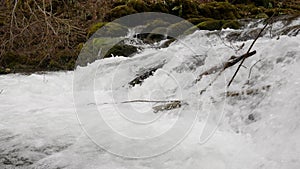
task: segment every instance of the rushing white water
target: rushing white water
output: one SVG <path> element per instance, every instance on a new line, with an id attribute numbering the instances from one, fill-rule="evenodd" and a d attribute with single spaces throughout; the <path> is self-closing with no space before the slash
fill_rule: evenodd
<path id="1" fill-rule="evenodd" d="M 105 151 L 90 140 L 83 131 L 78 121 L 74 103 L 73 92 L 73 78 L 74 72 L 62 72 L 42 74 L 33 74 L 28 76 L 15 74 L 0 76 L 0 159 L 0 168 L 87 168 L 111 169 L 140 168 L 181 168 L 196 169 L 200 168 L 219 169 L 252 169 L 256 168 L 289 169 L 298 169 L 300 165 L 300 105 L 300 36 L 291 36 L 283 35 L 272 38 L 267 34 L 257 41 L 253 49 L 257 51 L 255 55 L 247 59 L 230 87 L 225 89 L 237 66 L 226 69 L 201 96 L 200 92 L 216 77 L 217 73 L 203 77 L 197 84 L 193 82 L 195 76 L 207 69 L 229 59 L 233 55 L 237 56 L 245 53 L 253 40 L 228 42 L 226 39 L 230 33 L 242 32 L 228 29 L 219 33 L 204 31 L 198 31 L 185 37 L 163 49 L 148 48 L 131 58 L 118 57 L 99 60 L 86 67 L 79 68 L 74 83 L 78 84 L 76 90 L 84 90 L 85 85 L 94 84 L 95 103 L 106 121 L 117 131 L 132 137 L 151 137 L 169 130 L 177 120 L 184 119 L 185 115 L 194 112 L 199 112 L 196 121 L 191 131 L 183 142 L 168 152 L 159 156 L 146 159 L 128 159 L 116 156 Z M 155 100 L 171 100 L 180 99 L 186 103 L 178 114 L 177 109 L 153 113 L 152 107 L 158 105 L 154 103 L 143 103 L 119 104 L 123 101 L 136 99 Z M 115 107 L 131 119 L 130 113 L 137 110 L 143 113 L 141 118 L 151 119 L 159 116 L 159 121 L 141 128 L 136 127 L 116 114 Z M 164 65 L 140 85 L 131 87 L 127 84 L 140 73 L 158 65 Z M 150 154 L 159 145 L 150 143 L 141 148 L 129 142 L 121 150 L 130 151 L 135 150 Z M 114 146 L 119 142 L 110 137 L 107 132 L 101 139 L 104 144 Z M 95 78 L 90 79 L 80 72 L 89 72 L 95 74 Z M 226 90 L 237 94 L 238 96 L 225 97 Z M 278 32 L 282 29 L 279 23 L 274 25 L 273 30 Z M 207 138 L 205 131 L 212 135 L 205 143 L 202 137 Z M 299 19 L 291 23 L 291 27 L 299 23 Z M 250 25 L 246 31 L 250 32 L 254 27 Z M 248 90 L 254 93 L 241 94 Z M 213 130 L 217 123 L 219 128 Z M 103 104 L 113 102 L 117 104 Z M 238 50 L 243 43 L 243 48 Z"/>

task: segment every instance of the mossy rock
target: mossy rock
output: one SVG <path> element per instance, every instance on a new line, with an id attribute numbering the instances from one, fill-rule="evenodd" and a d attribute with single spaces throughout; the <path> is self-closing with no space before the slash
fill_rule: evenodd
<path id="1" fill-rule="evenodd" d="M 249 4 L 253 3 L 252 0 L 231 0 L 227 1 L 230 2 L 232 4 Z"/>
<path id="2" fill-rule="evenodd" d="M 118 6 L 114 8 L 109 12 L 105 15 L 105 20 L 108 21 L 112 21 L 116 19 L 120 18 L 124 16 L 136 13 L 138 12 L 133 8 L 129 6 L 125 5 L 120 5 L 122 6 Z"/>
<path id="3" fill-rule="evenodd" d="M 115 56 L 120 56 L 129 57 L 138 52 L 138 48 L 135 46 L 130 45 L 126 44 L 125 44 L 122 42 L 121 42 L 117 44 L 108 50 L 109 51 L 105 54 L 104 58 L 112 57 L 112 55 Z"/>
<path id="4" fill-rule="evenodd" d="M 258 8 L 256 7 L 252 4 L 247 5 L 243 4 L 238 4 L 234 6 L 238 7 L 237 8 L 239 14 L 242 18 L 251 16 L 252 14 L 251 15 L 251 10 L 255 9 L 253 8 Z"/>
<path id="5" fill-rule="evenodd" d="M 95 37 L 93 38 L 88 40 L 83 46 L 79 55 L 78 59 L 76 60 L 76 64 L 81 66 L 85 66 L 89 63 L 91 63 L 95 61 L 95 60 L 102 59 L 109 49 L 120 41 L 121 41 L 121 38 L 102 37 Z"/>
<path id="6" fill-rule="evenodd" d="M 88 35 L 89 37 L 96 33 L 94 36 L 99 37 L 117 37 L 124 36 L 128 33 L 128 29 L 127 27 L 115 22 L 106 23 L 104 22 L 100 22 L 91 26 L 89 30 L 88 31 Z"/>
<path id="7" fill-rule="evenodd" d="M 198 30 L 199 30 L 197 26 L 194 26 L 190 28 L 184 32 L 184 35 L 188 35 L 193 33 Z"/>
<path id="8" fill-rule="evenodd" d="M 255 5 L 258 6 L 262 6 L 267 8 L 271 8 L 273 5 L 272 4 L 272 0 L 254 0 Z"/>
<path id="9" fill-rule="evenodd" d="M 125 44 L 122 38 L 97 37 L 99 38 L 94 38 L 90 40 L 86 43 L 82 49 L 80 56 L 78 60 L 78 64 L 83 66 L 87 64 L 87 63 L 91 63 L 99 59 L 111 57 L 112 53 L 115 56 L 123 56 L 128 57 L 137 52 L 138 48 L 134 46 Z"/>
<path id="10" fill-rule="evenodd" d="M 149 33 L 145 40 L 143 40 L 144 42 L 149 44 L 161 41 L 167 38 L 165 35 L 166 35 L 168 31 L 167 28 L 163 27 L 157 27 L 159 28 L 155 28 L 151 33 Z"/>
<path id="11" fill-rule="evenodd" d="M 143 0 L 129 0 L 127 4 L 127 6 L 132 8 L 138 12 L 149 12 L 150 10 L 150 9 L 147 5 Z"/>
<path id="12" fill-rule="evenodd" d="M 183 18 L 186 19 L 193 17 L 197 17 L 198 15 L 198 5 L 197 1 L 191 0 L 174 0 L 176 1 L 171 1 L 167 4 L 169 4 L 170 12 L 170 14 L 172 14 Z"/>
<path id="13" fill-rule="evenodd" d="M 151 32 L 155 29 L 161 27 L 167 27 L 171 24 L 163 20 L 159 19 L 156 20 L 152 20 L 154 21 L 149 22 L 143 30 L 143 32 L 147 33 Z"/>
<path id="14" fill-rule="evenodd" d="M 89 37 L 93 34 L 99 29 L 106 25 L 108 23 L 106 22 L 100 22 L 93 24 L 88 30 L 88 35 Z"/>
<path id="15" fill-rule="evenodd" d="M 239 22 L 235 20 L 226 20 L 228 21 L 223 21 L 222 29 L 223 28 L 228 28 L 235 29 L 239 29 L 241 26 Z"/>
<path id="16" fill-rule="evenodd" d="M 291 15 L 300 14 L 300 13 L 299 11 L 295 11 L 290 9 L 274 8 L 272 9 L 266 9 L 265 12 L 269 17 L 273 16 L 274 14 L 274 16 L 287 15 Z"/>
<path id="17" fill-rule="evenodd" d="M 257 19 L 262 19 L 270 17 L 265 13 L 261 13 L 259 14 L 258 14 L 254 17 Z"/>
<path id="18" fill-rule="evenodd" d="M 192 0 L 186 0 L 182 5 L 182 16 L 180 16 L 186 19 L 199 16 L 198 11 L 198 5 L 196 1 Z"/>
<path id="19" fill-rule="evenodd" d="M 251 16 L 252 15 L 256 15 L 254 16 L 258 15 L 262 13 L 264 13 L 264 12 L 266 9 L 262 7 L 254 7 L 250 9 Z"/>
<path id="20" fill-rule="evenodd" d="M 150 9 L 152 12 L 156 12 L 169 13 L 169 8 L 167 4 L 163 1 L 159 1 L 155 3 L 151 3 L 150 5 Z"/>
<path id="21" fill-rule="evenodd" d="M 154 29 L 150 32 L 153 34 L 159 34 L 166 35 L 168 31 L 169 30 L 165 27 L 158 27 Z"/>
<path id="22" fill-rule="evenodd" d="M 221 29 L 223 25 L 223 21 L 221 20 L 208 20 L 210 21 L 205 21 L 197 25 L 197 27 L 201 30 L 211 30 L 209 31 L 215 30 L 219 30 Z"/>
<path id="23" fill-rule="evenodd" d="M 227 2 L 211 2 L 209 3 L 205 3 L 201 4 L 198 8 L 199 14 L 205 17 L 217 19 L 236 19 L 241 17 L 238 12 L 236 7 L 233 5 Z"/>
<path id="24" fill-rule="evenodd" d="M 184 32 L 185 32 L 194 26 L 189 22 L 186 20 L 182 20 L 184 21 L 181 21 L 177 23 L 175 23 L 169 26 L 168 29 L 168 36 L 172 36 L 172 38 L 175 38 L 179 36 L 185 35 Z"/>
<path id="25" fill-rule="evenodd" d="M 114 8 L 118 6 L 125 5 L 127 4 L 128 0 L 114 0 L 112 6 L 112 8 Z"/>
<path id="26" fill-rule="evenodd" d="M 187 19 L 188 21 L 195 25 L 196 25 L 202 22 L 210 20 L 214 20 L 211 18 L 200 17 L 196 18 L 191 18 Z"/>

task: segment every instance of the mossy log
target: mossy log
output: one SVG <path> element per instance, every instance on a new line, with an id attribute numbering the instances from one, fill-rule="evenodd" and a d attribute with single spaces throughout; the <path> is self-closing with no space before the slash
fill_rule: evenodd
<path id="1" fill-rule="evenodd" d="M 183 105 L 181 101 L 171 101 L 171 102 L 156 106 L 152 107 L 154 113 L 158 113 L 160 111 L 166 111 L 179 108 L 183 106 L 181 105 Z"/>

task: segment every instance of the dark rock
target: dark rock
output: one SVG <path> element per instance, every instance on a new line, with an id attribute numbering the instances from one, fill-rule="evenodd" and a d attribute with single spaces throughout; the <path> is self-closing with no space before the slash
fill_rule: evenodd
<path id="1" fill-rule="evenodd" d="M 117 44 L 110 49 L 108 51 L 105 55 L 104 58 L 107 58 L 113 56 L 111 55 L 116 56 L 120 56 L 129 57 L 138 52 L 138 47 L 126 44 L 125 44 L 122 42 L 121 42 Z"/>
<path id="2" fill-rule="evenodd" d="M 137 74 L 137 77 L 132 80 L 128 83 L 130 87 L 134 87 L 134 86 L 139 84 L 140 86 L 144 81 L 144 80 L 148 78 L 154 74 L 157 70 L 163 67 L 164 63 L 159 65 L 158 65 L 155 67 L 149 68 Z"/>
<path id="3" fill-rule="evenodd" d="M 255 117 L 254 114 L 249 114 L 248 116 L 248 120 L 253 121 L 255 121 Z"/>
<path id="4" fill-rule="evenodd" d="M 169 46 L 169 45 L 175 41 L 177 40 L 173 38 L 172 39 L 168 39 L 168 40 L 161 44 L 160 48 L 165 48 Z"/>
<path id="5" fill-rule="evenodd" d="M 171 39 L 171 37 L 169 37 L 165 34 L 167 34 L 167 29 L 162 27 L 154 29 L 151 33 L 143 33 L 135 35 L 134 37 L 139 39 L 143 41 L 143 43 L 149 44 L 153 44 L 153 43 L 161 41 L 167 39 Z"/>

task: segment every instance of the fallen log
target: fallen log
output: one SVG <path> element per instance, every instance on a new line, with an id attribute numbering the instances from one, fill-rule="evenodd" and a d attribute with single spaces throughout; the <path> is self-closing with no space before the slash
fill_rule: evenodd
<path id="1" fill-rule="evenodd" d="M 213 67 L 207 70 L 200 74 L 196 80 L 194 81 L 196 82 L 200 81 L 203 76 L 206 75 L 212 74 L 217 72 L 220 71 L 221 71 L 221 72 L 230 67 L 234 65 L 240 61 L 246 58 L 247 58 L 252 56 L 257 53 L 256 52 L 254 49 L 254 51 L 247 53 L 237 57 L 236 56 L 232 56 L 229 60 L 219 65 Z"/>
<path id="2" fill-rule="evenodd" d="M 181 101 L 172 101 L 172 102 L 156 106 L 155 106 L 152 108 L 154 113 L 156 113 L 160 111 L 165 111 L 174 109 L 179 108 L 183 105 Z"/>

